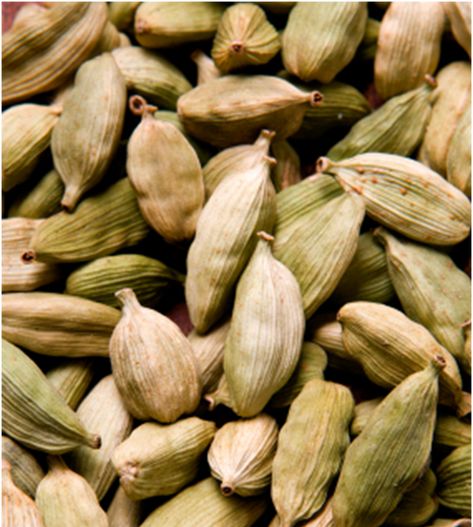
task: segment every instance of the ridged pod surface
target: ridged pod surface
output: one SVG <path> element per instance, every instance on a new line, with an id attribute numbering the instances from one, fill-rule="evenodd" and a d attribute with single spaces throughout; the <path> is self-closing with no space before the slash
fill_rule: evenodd
<path id="1" fill-rule="evenodd" d="M 221 494 L 217 482 L 212 478 L 208 478 L 187 488 L 150 514 L 140 527 L 223 527 L 252 527 L 268 506 L 265 498 L 241 498 L 237 496 L 225 497 Z"/>
<path id="2" fill-rule="evenodd" d="M 180 97 L 178 103 L 178 114 L 184 125 L 190 134 L 217 147 L 224 147 L 253 142 L 262 129 L 267 128 L 275 131 L 278 140 L 287 138 L 299 129 L 305 112 L 309 106 L 318 106 L 323 97 L 318 91 L 304 92 L 281 78 L 263 75 L 227 75 L 201 85 Z"/>
<path id="3" fill-rule="evenodd" d="M 446 171 L 448 181 L 455 186 L 464 192 L 467 196 L 471 196 L 471 104 L 459 120 L 448 149 Z"/>
<path id="4" fill-rule="evenodd" d="M 332 2 L 328 3 L 314 2 L 300 2 L 291 10 L 282 40 L 282 58 L 286 70 L 305 81 L 317 80 L 324 83 L 329 83 L 352 59 L 363 37 L 368 16 L 367 6 L 365 2 Z"/>
<path id="5" fill-rule="evenodd" d="M 249 3 L 238 3 L 227 8 L 221 17 L 213 43 L 212 56 L 218 68 L 224 73 L 249 65 L 259 65 L 268 63 L 279 51 L 281 46 L 278 32 L 267 19 L 263 10 L 256 5 Z"/>
<path id="6" fill-rule="evenodd" d="M 155 310 L 142 307 L 131 289 L 123 289 L 116 293 L 123 305 L 122 316 L 115 328 L 110 340 L 110 356 L 113 375 L 119 391 L 129 412 L 135 417 L 142 420 L 153 419 L 164 423 L 175 422 L 182 414 L 191 413 L 196 409 L 200 398 L 201 383 L 195 359 L 189 342 L 175 323 Z"/>
<path id="7" fill-rule="evenodd" d="M 438 487 L 437 492 L 441 504 L 450 509 L 463 516 L 469 516 L 471 513 L 471 444 L 467 444 L 457 448 L 443 460 L 436 469 L 436 473 L 438 478 Z"/>
<path id="8" fill-rule="evenodd" d="M 208 462 L 213 476 L 221 482 L 220 488 L 223 496 L 230 496 L 235 493 L 243 497 L 261 494 L 270 485 L 272 465 L 275 452 L 279 429 L 274 418 L 266 414 L 262 413 L 253 418 L 228 422 L 216 432 L 208 453 Z"/>
<path id="9" fill-rule="evenodd" d="M 238 283 L 229 332 L 225 345 L 224 358 L 224 370 L 228 384 L 233 410 L 241 417 L 252 417 L 261 412 L 274 393 L 285 385 L 294 371 L 300 356 L 305 326 L 304 315 L 300 288 L 291 271 L 276 259 L 271 252 L 271 242 L 273 238 L 265 233 L 257 233 L 261 238 Z"/>
<path id="10" fill-rule="evenodd" d="M 380 27 L 374 67 L 376 92 L 385 100 L 393 96 L 415 88 L 422 84 L 425 75 L 435 73 L 440 57 L 441 42 L 446 22 L 446 18 L 441 2 L 392 2 L 383 17 Z"/>
<path id="11" fill-rule="evenodd" d="M 277 162 L 273 170 L 273 174 L 272 176 L 277 192 L 281 191 L 300 182 L 301 180 L 301 164 L 299 155 L 287 140 L 280 140 L 271 145 L 271 152 Z"/>
<path id="12" fill-rule="evenodd" d="M 471 4 L 468 2 L 442 2 L 442 6 L 449 20 L 451 30 L 456 40 L 471 57 Z"/>
<path id="13" fill-rule="evenodd" d="M 191 60 L 195 63 L 197 70 L 197 86 L 220 77 L 222 75 L 212 58 L 207 55 L 201 50 L 195 50 L 191 55 Z"/>
<path id="14" fill-rule="evenodd" d="M 126 88 L 125 81 L 115 61 L 109 52 L 85 62 L 79 69 L 75 77 L 74 87 L 65 99 L 63 112 L 52 133 L 51 146 L 54 165 L 65 185 L 65 190 L 61 203 L 63 207 L 69 211 L 74 210 L 82 195 L 101 181 L 117 149 L 123 127 L 126 105 Z"/>
<path id="15" fill-rule="evenodd" d="M 2 424 L 4 432 L 24 445 L 43 452 L 59 454 L 69 451 L 82 444 L 95 448 L 100 447 L 100 439 L 98 435 L 87 432 L 77 416 L 56 391 L 33 361 L 17 347 L 4 340 L 2 340 L 2 360 L 3 366 L 2 385 L 3 401 Z"/>
<path id="16" fill-rule="evenodd" d="M 52 385 L 70 407 L 75 410 L 86 393 L 93 378 L 95 366 L 93 359 L 88 358 L 82 359 L 64 359 L 57 365 L 46 372 L 46 376 L 51 385 Z"/>
<path id="17" fill-rule="evenodd" d="M 32 16 L 18 17 L 12 27 L 4 36 L 2 50 L 3 71 L 2 86 L 4 104 L 25 100 L 33 95 L 53 89 L 61 85 L 92 52 L 99 39 L 107 20 L 107 10 L 104 2 L 73 2 L 52 4 L 48 9 L 36 9 Z"/>
<path id="18" fill-rule="evenodd" d="M 445 363 L 441 358 L 433 358 L 425 369 L 409 376 L 391 392 L 376 409 L 362 433 L 351 443 L 346 452 L 332 503 L 334 523 L 337 527 L 379 527 L 396 507 L 405 492 L 419 477 L 427 465 L 431 451 L 438 399 L 438 375 Z"/>
<path id="19" fill-rule="evenodd" d="M 131 29 L 133 24 L 134 14 L 137 8 L 141 2 L 111 2 L 107 4 L 108 12 L 108 17 L 111 22 L 120 30 L 126 30 Z"/>
<path id="20" fill-rule="evenodd" d="M 195 238 L 189 249 L 187 260 L 187 274 L 185 286 L 185 294 L 191 320 L 198 333 L 205 333 L 224 314 L 229 300 L 233 294 L 236 283 L 252 254 L 257 242 L 256 232 L 260 230 L 271 231 L 276 216 L 275 191 L 270 179 L 270 158 L 264 158 L 262 162 L 252 169 L 234 173 L 223 180 L 207 202 L 203 209 L 198 221 Z"/>
<path id="21" fill-rule="evenodd" d="M 199 464 L 204 453 L 215 434 L 216 427 L 213 422 L 194 417 L 189 417 L 172 424 L 164 425 L 149 422 L 141 425 L 135 429 L 129 437 L 115 449 L 112 458 L 113 464 L 120 478 L 120 483 L 128 497 L 134 500 L 141 500 L 154 496 L 165 496 L 175 494 L 196 478 L 199 468 Z"/>
<path id="22" fill-rule="evenodd" d="M 115 493 L 107 512 L 109 527 L 139 527 L 141 515 L 142 503 L 139 501 L 132 501 L 125 493 L 123 487 L 119 486 Z"/>
<path id="23" fill-rule="evenodd" d="M 374 220 L 414 240 L 433 245 L 452 245 L 460 242 L 468 236 L 470 229 L 470 202 L 466 196 L 437 173 L 417 161 L 392 154 L 374 153 L 366 153 L 338 162 L 332 161 L 327 158 L 320 158 L 317 163 L 320 170 L 335 175 L 337 180 L 347 192 L 359 194 L 366 205 L 366 213 Z"/>
<path id="24" fill-rule="evenodd" d="M 335 383 L 315 379 L 308 382 L 291 405 L 287 420 L 280 432 L 276 454 L 273 465 L 271 496 L 280 520 L 279 527 L 291 527 L 301 520 L 309 518 L 322 507 L 326 500 L 329 487 L 340 468 L 345 451 L 349 444 L 349 424 L 353 415 L 354 403 L 352 395 L 346 387 Z"/>
<path id="25" fill-rule="evenodd" d="M 34 352 L 48 355 L 70 357 L 99 356 L 108 356 L 108 342 L 114 328 L 120 317 L 119 311 L 108 306 L 77 297 L 55 293 L 39 292 L 29 293 L 10 293 L 2 296 L 2 336 L 15 344 Z"/>

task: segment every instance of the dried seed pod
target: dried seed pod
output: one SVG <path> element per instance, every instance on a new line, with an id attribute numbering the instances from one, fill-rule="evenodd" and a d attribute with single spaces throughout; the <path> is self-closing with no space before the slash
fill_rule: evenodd
<path id="1" fill-rule="evenodd" d="M 264 512 L 268 505 L 264 498 L 241 498 L 237 496 L 226 497 L 222 496 L 217 483 L 213 478 L 208 478 L 187 488 L 150 514 L 140 527 L 189 527 L 220 527 L 224 525 L 228 527 L 251 527 Z"/>
<path id="2" fill-rule="evenodd" d="M 136 428 L 129 437 L 115 449 L 112 458 L 113 464 L 120 478 L 120 483 L 128 497 L 134 500 L 140 500 L 155 496 L 171 495 L 176 493 L 196 478 L 203 453 L 211 442 L 216 430 L 215 423 L 194 417 L 190 417 L 168 425 L 163 425 L 156 423 L 145 423 Z"/>
<path id="3" fill-rule="evenodd" d="M 199 218 L 195 238 L 188 252 L 185 291 L 186 299 L 192 323 L 199 333 L 205 333 L 224 314 L 238 278 L 245 267 L 257 243 L 256 233 L 260 230 L 271 231 L 275 218 L 275 192 L 270 179 L 270 158 L 265 157 L 261 163 L 251 169 L 234 173 L 224 179 L 206 203 Z"/>
<path id="4" fill-rule="evenodd" d="M 86 431 L 76 415 L 56 391 L 33 361 L 17 347 L 4 340 L 2 340 L 2 351 L 3 373 L 2 377 L 3 407 L 2 423 L 4 432 L 24 445 L 37 450 L 50 453 L 64 453 L 84 443 L 93 448 L 100 448 L 100 436 Z"/>
<path id="5" fill-rule="evenodd" d="M 121 45 L 121 41 L 120 34 L 117 29 L 115 25 L 109 21 L 107 21 L 104 27 L 100 38 L 96 46 L 90 56 L 89 59 L 91 58 L 119 47 Z"/>
<path id="6" fill-rule="evenodd" d="M 29 178 L 39 161 L 39 157 L 49 146 L 52 132 L 62 111 L 62 107 L 58 105 L 47 106 L 36 104 L 22 104 L 11 107 L 2 114 L 2 156 L 3 160 L 2 173 L 2 183 L 3 191 L 6 192 Z"/>
<path id="7" fill-rule="evenodd" d="M 3 73 L 2 78 L 3 103 L 8 104 L 27 99 L 36 94 L 54 89 L 63 83 L 91 53 L 98 41 L 107 20 L 107 10 L 104 2 L 72 2 L 70 3 L 54 3 L 47 9 L 35 9 L 33 16 L 25 16 L 17 19 L 9 31 L 4 36 L 2 50 Z"/>
<path id="8" fill-rule="evenodd" d="M 317 80 L 324 83 L 330 83 L 335 77 L 352 59 L 363 37 L 368 16 L 368 10 L 365 2 L 333 2 L 329 3 L 311 2 L 300 2 L 291 10 L 282 40 L 282 56 L 285 69 L 305 81 Z"/>
<path id="9" fill-rule="evenodd" d="M 331 505 L 332 498 L 329 498 L 326 502 L 323 508 L 317 513 L 315 517 L 307 522 L 303 522 L 301 525 L 304 527 L 333 527 L 333 516 L 332 512 Z M 277 523 L 274 527 L 278 527 Z"/>
<path id="10" fill-rule="evenodd" d="M 400 93 L 416 88 L 421 85 L 425 75 L 434 73 L 439 62 L 442 36 L 445 28 L 446 18 L 441 3 L 433 2 L 392 2 L 382 19 L 380 27 L 374 66 L 376 92 L 385 100 Z"/>
<path id="11" fill-rule="evenodd" d="M 396 507 L 409 487 L 420 477 L 428 462 L 431 450 L 438 398 L 438 374 L 445 365 L 445 361 L 440 357 L 432 359 L 425 369 L 409 376 L 390 393 L 376 409 L 367 426 L 347 449 L 332 503 L 334 524 L 341 527 L 376 527 L 382 525 L 389 515 Z"/>
<path id="12" fill-rule="evenodd" d="M 3 337 L 15 344 L 37 353 L 70 357 L 99 356 L 108 356 L 108 342 L 114 328 L 120 317 L 119 311 L 108 306 L 77 297 L 55 293 L 37 292 L 30 293 L 11 293 L 2 296 Z"/>
<path id="13" fill-rule="evenodd" d="M 95 364 L 92 359 L 87 358 L 85 359 L 75 359 L 63 360 L 56 366 L 46 372 L 46 376 L 51 385 L 52 385 L 70 407 L 75 410 L 81 401 L 88 389 L 93 377 Z"/>
<path id="14" fill-rule="evenodd" d="M 236 414 L 242 417 L 252 417 L 261 412 L 272 396 L 287 383 L 294 371 L 300 356 L 305 324 L 300 287 L 295 278 L 287 267 L 274 258 L 271 252 L 272 237 L 263 232 L 258 232 L 260 239 L 250 260 L 238 283 L 229 333 L 225 344 L 224 359 L 224 369 L 232 402 L 232 407 Z"/>
<path id="15" fill-rule="evenodd" d="M 438 488 L 437 492 L 441 504 L 450 509 L 463 516 L 469 516 L 471 513 L 471 445 L 467 444 L 457 448 L 448 456 L 444 458 L 436 470 L 438 481 Z"/>
<path id="16" fill-rule="evenodd" d="M 128 89 L 145 97 L 150 101 L 165 108 L 175 110 L 178 98 L 193 88 L 182 73 L 168 60 L 156 53 L 137 46 L 131 46 L 115 49 L 112 54 L 126 82 Z"/>
<path id="17" fill-rule="evenodd" d="M 471 104 L 459 120 L 448 149 L 446 172 L 448 181 L 461 190 L 469 197 L 471 194 Z"/>
<path id="18" fill-rule="evenodd" d="M 302 224 L 293 223 L 281 237 L 278 230 L 275 235 L 274 254 L 295 276 L 300 286 L 303 300 L 305 315 L 308 319 L 327 298 L 331 295 L 348 266 L 356 251 L 361 223 L 364 217 L 365 207 L 361 198 L 352 194 L 345 193 L 318 208 L 311 214 L 311 222 Z"/>
<path id="19" fill-rule="evenodd" d="M 36 502 L 46 527 L 62 527 L 66 525 L 70 527 L 109 527 L 107 516 L 100 506 L 93 490 L 84 478 L 69 469 L 60 457 L 48 456 L 49 472 L 39 485 L 37 491 Z"/>
<path id="20" fill-rule="evenodd" d="M 461 403 L 462 398 L 460 373 L 453 357 L 434 338 L 423 326 L 412 321 L 400 311 L 385 305 L 368 302 L 352 302 L 344 305 L 337 315 L 337 320 L 343 325 L 343 346 L 362 366 L 369 379 L 376 384 L 388 388 L 395 386 L 408 376 L 429 364 L 433 357 L 441 356 L 446 364 L 440 375 L 440 402 L 455 407 Z"/>
<path id="21" fill-rule="evenodd" d="M 464 361 L 464 345 L 463 324 L 471 319 L 471 282 L 467 274 L 458 268 L 448 255 L 433 248 L 396 237 L 386 230 L 381 228 L 375 231 L 377 237 L 385 246 L 389 272 L 394 288 L 404 310 L 408 317 L 426 327 L 434 336 L 457 360 L 461 365 Z"/>
<path id="22" fill-rule="evenodd" d="M 225 373 L 223 373 L 219 380 L 217 387 L 214 391 L 205 395 L 204 399 L 208 402 L 210 411 L 214 410 L 217 405 L 223 404 L 229 408 L 233 408 L 233 404 L 231 400 L 227 381 L 226 378 Z"/>
<path id="23" fill-rule="evenodd" d="M 124 289 L 117 292 L 117 296 L 123 305 L 122 316 L 110 339 L 110 356 L 114 378 L 120 393 L 129 412 L 135 417 L 142 420 L 155 419 L 161 422 L 175 422 L 182 414 L 191 413 L 196 409 L 200 398 L 201 382 L 191 345 L 176 324 L 156 311 L 142 307 L 131 289 Z"/>
<path id="24" fill-rule="evenodd" d="M 209 39 L 215 34 L 221 16 L 225 8 L 222 4 L 211 2 L 193 2 L 188 4 L 171 2 L 152 2 L 150 3 L 141 3 L 135 13 L 134 28 L 135 37 L 141 46 L 153 48 L 171 47 L 188 42 L 192 42 Z"/>
<path id="25" fill-rule="evenodd" d="M 123 487 L 119 486 L 107 511 L 107 515 L 109 524 L 109 527 L 139 527 L 141 514 L 141 502 L 131 500 L 126 494 Z"/>
<path id="26" fill-rule="evenodd" d="M 301 166 L 299 156 L 297 152 L 285 139 L 281 141 L 278 141 L 271 145 L 271 152 L 277 162 L 273 170 L 273 180 L 275 183 L 275 187 L 278 192 L 298 183 L 301 181 Z"/>
<path id="27" fill-rule="evenodd" d="M 436 519 L 432 525 L 428 526 L 429 527 L 471 527 L 471 520 L 466 518 L 456 520 L 448 519 Z"/>
<path id="28" fill-rule="evenodd" d="M 378 38 L 379 38 L 380 23 L 378 20 L 369 17 L 367 20 L 364 33 L 363 38 L 356 52 L 355 56 L 355 60 L 368 61 L 374 60 L 376 54 Z"/>
<path id="29" fill-rule="evenodd" d="M 137 104 L 141 105 L 138 111 L 142 116 L 142 120 L 130 137 L 127 150 L 127 174 L 136 193 L 141 213 L 150 226 L 168 241 L 176 242 L 194 237 L 197 220 L 203 206 L 205 192 L 201 167 L 197 155 L 183 134 L 172 124 L 154 119 L 153 114 L 155 107 L 147 106 L 143 98 L 135 96 L 130 99 L 130 106 L 136 108 Z M 168 177 L 172 172 L 172 178 Z"/>
<path id="30" fill-rule="evenodd" d="M 452 32 L 456 40 L 471 57 L 471 4 L 468 2 L 442 2 L 442 6 L 449 21 Z"/>
<path id="31" fill-rule="evenodd" d="M 61 276 L 61 272 L 57 266 L 53 264 L 38 262 L 37 261 L 29 262 L 23 260 L 22 256 L 28 248 L 32 237 L 36 229 L 43 221 L 25 218 L 13 218 L 2 220 L 2 266 L 3 288 L 3 292 L 20 291 L 31 291 L 58 280 Z"/>
<path id="32" fill-rule="evenodd" d="M 214 40 L 211 54 L 218 68 L 224 73 L 249 65 L 262 65 L 270 61 L 279 51 L 281 46 L 278 32 L 268 21 L 264 12 L 260 7 L 250 3 L 238 3 L 226 9 L 220 20 Z"/>
<path id="33" fill-rule="evenodd" d="M 355 407 L 353 420 L 352 420 L 350 432 L 352 436 L 358 436 L 366 426 L 375 409 L 379 406 L 383 399 L 383 397 L 379 397 L 377 398 L 368 400 L 358 403 Z"/>
<path id="34" fill-rule="evenodd" d="M 268 128 L 276 132 L 277 139 L 284 139 L 295 133 L 300 126 L 306 109 L 310 106 L 317 107 L 323 98 L 319 91 L 305 92 L 277 77 L 261 75 L 244 76 L 226 75 L 226 76 L 210 81 L 193 89 L 179 98 L 178 105 L 178 114 L 188 132 L 196 137 L 217 147 L 227 147 L 232 145 L 249 143 L 255 140 L 261 129 Z"/>
<path id="35" fill-rule="evenodd" d="M 184 283 L 185 276 L 172 269 L 163 263 L 153 258 L 137 254 L 124 254 L 100 258 L 82 266 L 68 276 L 66 282 L 65 293 L 82 297 L 114 307 L 118 307 L 121 305 L 114 293 L 119 290 L 128 287 L 134 290 L 141 304 L 148 306 L 153 306 L 158 304 L 171 284 L 177 282 Z"/>
<path id="36" fill-rule="evenodd" d="M 196 64 L 197 70 L 197 86 L 220 77 L 222 75 L 220 71 L 215 64 L 212 58 L 211 58 L 202 51 L 200 50 L 195 50 L 190 57 L 192 61 Z"/>
<path id="37" fill-rule="evenodd" d="M 149 228 L 141 215 L 135 195 L 127 178 L 123 178 L 103 192 L 82 201 L 73 213 L 62 212 L 51 217 L 44 221 L 35 233 L 32 239 L 30 249 L 26 254 L 26 258 L 49 262 L 76 262 L 87 261 L 113 253 L 122 248 L 128 247 L 136 244 L 148 234 Z"/>
<path id="38" fill-rule="evenodd" d="M 272 465 L 279 431 L 276 421 L 269 415 L 263 413 L 251 419 L 239 420 L 227 423 L 216 432 L 208 453 L 208 462 L 210 466 L 212 475 L 221 482 L 220 489 L 224 496 L 230 496 L 235 493 L 243 497 L 261 494 L 270 485 Z"/>
<path id="39" fill-rule="evenodd" d="M 127 411 L 115 384 L 112 375 L 108 375 L 101 380 L 88 394 L 77 409 L 77 414 L 86 427 L 97 431 L 101 437 L 101 446 L 96 451 L 86 447 L 79 447 L 67 456 L 68 463 L 73 470 L 85 478 L 95 492 L 99 501 L 103 498 L 116 478 L 116 474 L 111 461 L 112 454 L 117 446 L 131 433 L 133 418 Z"/>
<path id="40" fill-rule="evenodd" d="M 106 53 L 85 62 L 76 73 L 74 87 L 65 100 L 62 114 L 52 133 L 51 147 L 54 165 L 65 185 L 65 190 L 61 205 L 68 211 L 73 211 L 82 195 L 101 181 L 118 147 L 123 126 L 126 104 L 126 88 L 125 81 L 111 54 Z"/>
<path id="41" fill-rule="evenodd" d="M 438 417 L 434 434 L 434 443 L 451 447 L 457 447 L 471 443 L 471 425 L 460 420 L 457 417 L 449 415 L 444 415 L 440 414 Z"/>
<path id="42" fill-rule="evenodd" d="M 140 3 L 141 2 L 110 2 L 107 4 L 108 12 L 108 17 L 111 22 L 120 30 L 127 30 L 132 28 L 134 16 L 136 10 Z"/>
<path id="43" fill-rule="evenodd" d="M 315 379 L 308 382 L 294 401 L 290 408 L 287 420 L 280 432 L 276 454 L 273 465 L 271 496 L 280 520 L 279 527 L 291 527 L 301 520 L 309 518 L 322 507 L 325 502 L 330 485 L 340 468 L 345 451 L 349 444 L 349 424 L 352 417 L 354 406 L 353 398 L 348 388 L 338 384 Z M 298 471 L 293 470 L 295 466 L 299 467 Z"/>
<path id="44" fill-rule="evenodd" d="M 319 170 L 333 174 L 346 191 L 359 194 L 365 203 L 367 215 L 381 224 L 415 240 L 434 245 L 454 245 L 467 237 L 470 229 L 470 202 L 464 194 L 435 172 L 416 161 L 396 155 L 379 153 L 366 153 L 338 162 L 333 162 L 327 158 L 320 158 L 317 162 Z"/>
<path id="45" fill-rule="evenodd" d="M 12 478 L 10 463 L 2 458 L 2 527 L 44 527 L 38 508 L 33 500 L 19 488 L 16 485 Z"/>
<path id="46" fill-rule="evenodd" d="M 43 470 L 33 455 L 28 451 L 7 436 L 2 436 L 2 458 L 3 462 L 7 461 L 11 467 L 11 477 L 16 486 L 26 494 L 34 499 L 38 484 L 45 475 Z"/>

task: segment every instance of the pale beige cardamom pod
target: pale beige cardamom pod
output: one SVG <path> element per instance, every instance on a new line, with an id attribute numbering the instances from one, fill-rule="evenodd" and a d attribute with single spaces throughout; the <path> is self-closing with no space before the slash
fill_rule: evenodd
<path id="1" fill-rule="evenodd" d="M 126 30 L 131 29 L 134 17 L 134 13 L 141 2 L 120 2 L 110 2 L 107 4 L 108 12 L 108 17 L 111 22 L 120 30 Z"/>
<path id="2" fill-rule="evenodd" d="M 220 71 L 213 60 L 201 50 L 195 50 L 190 57 L 192 61 L 196 64 L 197 70 L 197 86 L 220 77 L 222 75 Z"/>
<path id="3" fill-rule="evenodd" d="M 442 2 L 441 4 L 449 20 L 451 30 L 456 40 L 471 57 L 471 4 L 468 2 Z"/>
<path id="4" fill-rule="evenodd" d="M 109 527 L 139 527 L 141 515 L 142 503 L 143 502 L 131 500 L 126 494 L 122 486 L 119 486 L 115 493 L 107 512 Z"/>
<path id="5" fill-rule="evenodd" d="M 284 140 L 280 141 L 277 141 L 271 145 L 271 152 L 277 161 L 277 163 L 273 169 L 273 180 L 275 183 L 275 187 L 278 192 L 298 183 L 301 181 L 301 164 L 299 156 L 296 150 L 292 147 L 288 141 Z"/>

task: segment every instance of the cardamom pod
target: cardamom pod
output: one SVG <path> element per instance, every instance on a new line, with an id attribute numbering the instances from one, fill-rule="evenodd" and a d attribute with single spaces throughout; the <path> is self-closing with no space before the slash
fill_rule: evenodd
<path id="1" fill-rule="evenodd" d="M 449 519 L 436 519 L 432 525 L 428 526 L 429 527 L 471 527 L 471 520 L 466 518 L 462 518 L 464 519 L 455 520 Z"/>
<path id="2" fill-rule="evenodd" d="M 112 51 L 112 50 L 121 46 L 121 39 L 120 34 L 115 25 L 111 22 L 107 21 L 104 27 L 100 38 L 96 46 L 90 56 L 89 59 L 96 56 L 106 52 Z"/>
<path id="3" fill-rule="evenodd" d="M 134 501 L 129 498 L 124 491 L 123 487 L 119 486 L 116 491 L 107 512 L 109 527 L 139 527 L 141 514 L 142 504 L 140 501 Z"/>
<path id="4" fill-rule="evenodd" d="M 131 29 L 133 24 L 134 14 L 137 8 L 140 4 L 140 2 L 110 2 L 107 4 L 108 12 L 108 17 L 111 22 L 120 30 L 126 30 Z"/>
<path id="5" fill-rule="evenodd" d="M 92 381 L 94 373 L 95 365 L 93 360 L 88 357 L 83 359 L 64 359 L 57 365 L 46 372 L 46 377 L 50 383 L 62 397 L 67 404 L 75 411 L 89 387 Z"/>
<path id="6" fill-rule="evenodd" d="M 471 196 L 471 104 L 460 118 L 456 127 L 448 148 L 446 172 L 448 181 L 455 186 L 464 192 L 467 196 Z"/>
<path id="7" fill-rule="evenodd" d="M 235 493 L 243 497 L 261 494 L 270 484 L 272 467 L 279 430 L 274 418 L 266 414 L 262 413 L 253 418 L 228 422 L 216 432 L 208 453 L 208 462 L 211 469 L 212 476 L 221 481 L 220 488 L 223 496 L 230 496 Z"/>
<path id="8" fill-rule="evenodd" d="M 164 423 L 176 421 L 182 414 L 191 413 L 196 409 L 200 398 L 201 383 L 195 358 L 190 344 L 176 324 L 156 311 L 142 307 L 131 289 L 123 289 L 116 293 L 123 306 L 122 317 L 116 326 L 110 340 L 110 356 L 114 378 L 120 393 L 129 412 L 136 418 L 143 420 L 152 418 Z"/>
<path id="9" fill-rule="evenodd" d="M 350 432 L 352 436 L 358 436 L 366 426 L 375 409 L 377 408 L 382 401 L 384 397 L 380 397 L 368 400 L 358 403 L 355 407 L 353 420 L 352 420 Z"/>
<path id="10" fill-rule="evenodd" d="M 299 156 L 296 150 L 285 140 L 280 140 L 271 145 L 271 152 L 277 162 L 273 169 L 273 173 L 272 177 L 277 191 L 278 192 L 298 183 L 301 181 L 301 165 Z"/>
<path id="11" fill-rule="evenodd" d="M 11 293 L 2 296 L 2 316 L 3 326 L 2 331 L 3 337 L 16 344 L 36 353 L 67 357 L 108 356 L 108 342 L 114 328 L 120 317 L 119 311 L 108 306 L 77 297 L 55 293 L 39 292 L 29 293 Z"/>
<path id="12" fill-rule="evenodd" d="M 120 477 L 120 483 L 127 496 L 133 500 L 140 500 L 155 496 L 163 496 L 175 494 L 188 484 L 194 480 L 197 475 L 200 461 L 205 451 L 212 440 L 216 430 L 215 423 L 194 417 L 190 417 L 165 426 L 157 423 L 145 423 L 136 428 L 129 437 L 116 448 L 112 457 L 113 464 Z"/>
<path id="13" fill-rule="evenodd" d="M 436 474 L 438 478 L 438 487 L 437 492 L 441 505 L 445 506 L 463 516 L 469 516 L 471 513 L 471 444 L 466 444 L 455 449 L 452 453 L 442 460 L 436 470 Z"/>
<path id="14" fill-rule="evenodd" d="M 301 520 L 308 519 L 324 505 L 330 485 L 340 469 L 345 451 L 349 444 L 349 425 L 353 414 L 354 402 L 349 389 L 339 384 L 313 379 L 308 382 L 291 405 L 287 419 L 280 432 L 276 454 L 273 465 L 271 496 L 279 518 L 279 527 L 291 527 Z M 299 470 L 293 470 L 296 465 Z"/>
<path id="15" fill-rule="evenodd" d="M 34 449 L 49 453 L 63 453 L 73 449 L 81 444 L 85 444 L 93 448 L 100 448 L 100 437 L 85 430 L 77 416 L 56 391 L 33 361 L 17 347 L 2 339 L 2 355 L 3 371 L 2 380 L 3 402 L 2 424 L 4 432 L 24 445 Z"/>
<path id="16" fill-rule="evenodd" d="M 201 50 L 195 50 L 190 57 L 195 64 L 197 68 L 197 86 L 220 77 L 222 74 L 215 64 L 214 60 L 207 55 Z"/>
<path id="17" fill-rule="evenodd" d="M 355 60 L 367 61 L 371 61 L 375 59 L 379 34 L 380 26 L 381 22 L 373 18 L 369 17 L 367 20 L 364 33 L 363 38 L 356 52 L 355 56 Z"/>
<path id="18" fill-rule="evenodd" d="M 471 57 L 471 4 L 467 2 L 442 2 L 442 6 L 449 21 L 451 30 L 456 40 Z"/>

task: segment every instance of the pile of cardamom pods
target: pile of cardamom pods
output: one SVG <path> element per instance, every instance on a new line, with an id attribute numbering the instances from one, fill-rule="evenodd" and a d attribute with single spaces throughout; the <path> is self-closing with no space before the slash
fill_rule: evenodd
<path id="1" fill-rule="evenodd" d="M 471 157 L 471 2 L 268 2 L 246 3 L 192 2 L 46 2 L 23 5 L 3 39 L 3 173 L 2 421 L 3 527 L 471 527 L 471 347 L 470 219 Z"/>

